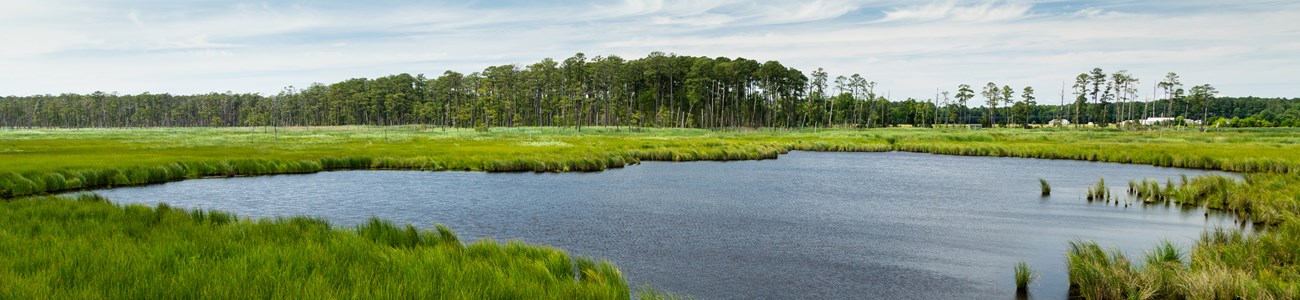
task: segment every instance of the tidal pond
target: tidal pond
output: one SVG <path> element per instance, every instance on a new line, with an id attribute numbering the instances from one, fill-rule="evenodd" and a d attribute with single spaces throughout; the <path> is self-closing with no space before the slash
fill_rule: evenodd
<path id="1" fill-rule="evenodd" d="M 574 254 L 610 259 L 618 265 L 632 286 L 648 284 L 664 291 L 706 299 L 1002 299 L 1014 297 L 1013 266 L 1022 259 L 1042 275 L 1031 287 L 1031 296 L 1040 299 L 1066 298 L 1068 288 L 1064 254 L 1067 240 L 1089 239 L 1138 257 L 1164 239 L 1187 249 L 1206 228 L 1235 227 L 1234 218 L 1196 208 L 1111 204 L 1084 200 L 1085 191 L 1103 176 L 1115 194 L 1123 195 L 1130 179 L 1173 180 L 1217 172 L 1132 165 L 1061 160 L 949 156 L 911 153 L 837 153 L 793 152 L 774 160 L 725 162 L 652 162 L 596 173 L 501 173 L 390 171 L 344 171 L 299 175 L 190 180 L 150 186 L 97 190 L 113 201 L 221 210 L 251 218 L 306 215 L 327 219 L 336 225 L 352 226 L 377 217 L 427 228 L 438 222 L 457 230 L 463 240 L 491 238 L 557 246 Z M 1050 197 L 1040 197 L 1039 177 L 1054 186 Z"/>

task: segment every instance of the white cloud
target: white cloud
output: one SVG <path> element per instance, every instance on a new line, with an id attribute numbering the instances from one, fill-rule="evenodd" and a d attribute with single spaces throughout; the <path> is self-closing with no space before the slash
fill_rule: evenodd
<path id="1" fill-rule="evenodd" d="M 664 0 L 625 0 L 621 5 L 607 8 L 602 12 L 618 16 L 641 15 L 656 13 L 663 9 L 664 5 Z"/>
<path id="2" fill-rule="evenodd" d="M 986 22 L 1012 20 L 1026 16 L 1033 5 L 1022 3 L 1011 3 L 985 2 L 980 4 L 964 6 L 958 5 L 956 1 L 948 1 L 946 2 L 933 2 L 925 5 L 896 8 L 890 11 L 886 11 L 882 22 L 909 21 L 936 21 L 941 20 L 971 22 Z"/>
<path id="3" fill-rule="evenodd" d="M 632 17 L 642 17 L 646 16 L 657 17 L 686 17 L 706 14 L 722 6 L 735 4 L 739 1 L 732 0 L 704 1 L 674 0 L 626 0 L 616 5 L 609 5 L 597 4 L 588 9 L 570 7 L 570 14 L 575 14 L 587 19 L 622 19 Z"/>
<path id="4" fill-rule="evenodd" d="M 763 14 L 774 23 L 805 22 L 825 20 L 837 18 L 857 9 L 861 6 L 854 1 L 816 0 L 807 2 L 795 1 L 791 1 L 780 4 L 767 7 L 763 10 Z"/>
<path id="5" fill-rule="evenodd" d="M 715 27 L 724 25 L 732 22 L 734 18 L 726 15 L 705 13 L 700 15 L 684 17 L 679 17 L 661 16 L 652 18 L 651 24 L 656 25 L 677 25 L 703 27 Z"/>
<path id="6" fill-rule="evenodd" d="M 231 51 L 224 50 L 203 49 L 203 50 L 190 51 L 189 53 L 201 58 L 229 57 L 234 55 Z"/>
<path id="7" fill-rule="evenodd" d="M 128 11 L 127 15 L 127 19 L 137 26 L 145 26 L 145 24 L 141 21 L 140 17 L 139 12 L 138 10 L 133 9 Z"/>

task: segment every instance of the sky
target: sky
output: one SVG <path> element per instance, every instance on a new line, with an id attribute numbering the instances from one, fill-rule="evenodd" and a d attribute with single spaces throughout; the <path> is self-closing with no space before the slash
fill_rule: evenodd
<path id="1" fill-rule="evenodd" d="M 103 92 L 188 94 L 226 91 L 274 94 L 288 87 L 402 73 L 437 75 L 447 70 L 470 73 L 492 65 L 514 64 L 527 65 L 548 57 L 560 60 L 579 53 L 640 58 L 654 51 L 692 56 L 739 57 L 761 61 L 775 60 L 808 73 L 822 67 L 833 76 L 860 74 L 893 99 L 932 99 L 938 90 L 952 91 L 963 82 L 979 88 L 988 82 L 1015 87 L 1034 86 L 1040 103 L 1052 103 L 1077 74 L 1099 67 L 1108 72 L 1127 70 L 1140 79 L 1139 92 L 1148 96 L 1165 72 L 1177 72 L 1185 85 L 1212 84 L 1225 96 L 1300 97 L 1300 12 L 1300 1 L 885 1 L 855 0 L 773 1 L 686 1 L 664 0 L 585 1 L 343 1 L 2 0 L 0 8 L 0 95 L 20 95 Z"/>

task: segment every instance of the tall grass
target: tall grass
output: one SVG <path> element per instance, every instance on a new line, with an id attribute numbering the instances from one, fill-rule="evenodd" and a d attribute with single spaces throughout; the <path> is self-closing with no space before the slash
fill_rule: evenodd
<path id="1" fill-rule="evenodd" d="M 558 249 L 521 243 L 484 240 L 463 244 L 450 229 L 440 226 L 432 231 L 376 219 L 352 229 L 334 228 L 323 220 L 301 217 L 254 220 L 240 219 L 224 212 L 178 209 L 167 206 L 117 205 L 95 195 L 83 195 L 72 198 L 51 197 L 29 198 L 0 202 L 0 298 L 15 299 L 115 298 L 120 299 L 179 298 L 209 298 L 228 299 L 273 298 L 323 299 L 344 298 L 531 299 L 629 299 L 630 290 L 616 267 L 606 261 L 571 256 Z"/>

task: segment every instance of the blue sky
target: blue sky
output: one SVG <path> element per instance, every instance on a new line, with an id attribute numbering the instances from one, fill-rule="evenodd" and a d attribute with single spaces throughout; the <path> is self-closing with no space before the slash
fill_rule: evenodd
<path id="1" fill-rule="evenodd" d="M 862 74 L 894 98 L 930 98 L 936 89 L 953 90 L 959 83 L 1035 86 L 1041 103 L 1057 99 L 1061 83 L 1096 66 L 1109 71 L 1128 70 L 1140 79 L 1141 93 L 1151 94 L 1151 87 L 1165 72 L 1179 72 L 1185 84 L 1213 83 L 1224 95 L 1300 97 L 1300 9 L 1296 1 L 861 1 L 849 0 L 789 1 L 681 1 L 659 0 L 593 1 L 220 1 L 4 0 L 0 5 L 0 95 L 56 94 L 65 92 L 176 93 L 181 94 L 228 91 L 273 94 L 285 87 L 401 73 L 436 75 L 448 70 L 470 73 L 491 65 L 531 63 L 546 57 L 561 59 L 578 53 L 636 58 L 655 51 L 697 56 L 722 56 L 779 61 L 808 72 L 821 66 L 833 75 Z"/>

